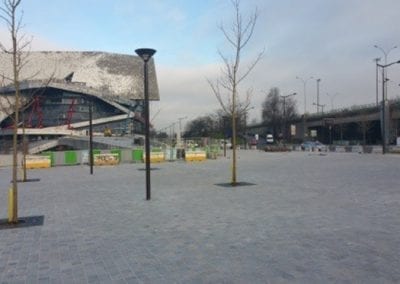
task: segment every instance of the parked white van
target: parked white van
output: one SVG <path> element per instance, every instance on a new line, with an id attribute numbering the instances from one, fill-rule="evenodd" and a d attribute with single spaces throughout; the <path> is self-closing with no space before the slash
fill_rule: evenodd
<path id="1" fill-rule="evenodd" d="M 273 135 L 271 134 L 267 134 L 266 138 L 266 142 L 267 144 L 271 144 L 274 143 Z"/>

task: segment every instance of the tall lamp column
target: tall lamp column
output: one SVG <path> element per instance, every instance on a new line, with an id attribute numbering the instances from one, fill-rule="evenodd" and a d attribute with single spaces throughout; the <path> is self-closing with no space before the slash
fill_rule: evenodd
<path id="1" fill-rule="evenodd" d="M 297 76 L 296 79 L 301 80 L 303 83 L 303 88 L 304 102 L 304 106 L 303 123 L 303 141 L 307 135 L 306 118 L 307 108 L 307 104 L 306 87 L 307 81 L 313 79 L 313 77 L 312 76 L 306 79 L 300 78 L 302 77 Z"/>
<path id="2" fill-rule="evenodd" d="M 288 98 L 288 97 L 297 95 L 297 93 L 292 93 L 292 94 L 281 96 L 283 99 L 283 109 L 284 115 L 283 113 L 284 119 L 284 142 L 288 141 L 287 140 L 287 126 L 286 109 L 286 98 Z"/>
<path id="3" fill-rule="evenodd" d="M 375 58 L 374 60 L 376 64 L 376 105 L 379 106 L 379 91 L 378 80 L 378 76 L 379 70 L 378 63 L 380 60 L 380 58 Z"/>
<path id="4" fill-rule="evenodd" d="M 151 57 L 155 54 L 156 50 L 148 48 L 142 48 L 134 50 L 140 58 L 141 57 L 144 62 L 144 104 L 145 126 L 145 153 L 146 175 L 146 200 L 151 200 L 151 189 L 150 168 L 150 133 L 149 106 L 149 102 L 148 79 L 148 68 L 147 64 Z"/>
<path id="5" fill-rule="evenodd" d="M 317 87 L 317 115 L 319 112 L 319 105 L 320 107 L 319 97 L 320 85 L 321 79 L 319 78 L 320 79 L 316 79 Z"/>
<path id="6" fill-rule="evenodd" d="M 386 71 L 385 69 L 390 66 L 396 64 L 400 64 L 400 60 L 398 60 L 398 61 L 383 65 L 379 64 L 377 64 L 378 66 L 382 68 L 382 109 L 381 107 L 382 115 L 381 117 L 382 121 L 382 154 L 388 153 L 387 152 L 388 137 L 389 129 L 389 123 L 390 117 L 389 119 L 390 114 L 385 112 L 389 111 L 389 109 L 387 99 L 387 93 L 386 84 L 388 80 L 388 78 L 386 78 Z"/>
<path id="7" fill-rule="evenodd" d="M 380 46 L 376 45 L 374 45 L 374 47 L 380 50 L 384 55 L 384 64 L 382 65 L 386 65 L 388 64 L 387 61 L 389 53 L 393 50 L 397 48 L 397 46 L 394 46 L 389 49 L 385 49 Z M 387 78 L 387 74 L 385 68 L 383 68 L 383 69 L 385 73 L 383 74 L 385 78 Z M 387 96 L 387 86 L 385 86 L 385 92 Z M 379 65 L 378 62 L 377 63 L 376 61 L 377 65 Z M 383 81 L 382 83 L 384 85 L 385 85 Z M 383 94 L 382 95 L 383 97 Z"/>

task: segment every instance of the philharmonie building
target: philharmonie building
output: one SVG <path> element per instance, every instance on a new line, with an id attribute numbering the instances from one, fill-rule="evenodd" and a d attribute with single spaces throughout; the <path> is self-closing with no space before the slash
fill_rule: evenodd
<path id="1" fill-rule="evenodd" d="M 30 141 L 57 139 L 66 136 L 85 136 L 88 132 L 90 121 L 89 105 L 92 105 L 92 121 L 94 132 L 100 132 L 111 131 L 114 136 L 133 135 L 141 136 L 144 132 L 144 117 L 143 112 L 144 98 L 144 78 L 143 61 L 139 56 L 99 52 L 74 52 L 52 51 L 50 52 L 31 52 L 24 54 L 22 67 L 19 76 L 20 88 L 20 108 L 18 130 L 19 138 L 21 138 L 23 131 Z M 4 149 L 12 140 L 15 97 L 15 88 L 12 81 L 13 75 L 12 54 L 0 53 L 0 145 Z M 151 101 L 159 100 L 158 86 L 154 62 L 152 58 L 148 63 L 149 97 Z"/>

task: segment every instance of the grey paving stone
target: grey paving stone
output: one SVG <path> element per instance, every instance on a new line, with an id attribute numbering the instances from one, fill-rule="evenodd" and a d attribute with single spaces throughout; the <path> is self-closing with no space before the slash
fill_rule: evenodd
<path id="1" fill-rule="evenodd" d="M 40 178 L 40 182 L 19 184 L 19 216 L 44 216 L 43 225 L 23 228 L 0 230 L 0 283 L 12 283 L 19 281 L 30 283 L 394 283 L 400 282 L 400 257 L 398 253 L 400 224 L 400 156 L 388 155 L 363 155 L 351 153 L 329 153 L 326 157 L 307 153 L 267 153 L 255 151 L 239 151 L 238 176 L 240 181 L 256 185 L 239 187 L 220 187 L 215 184 L 229 182 L 230 157 L 199 163 L 172 162 L 157 165 L 158 171 L 152 171 L 152 201 L 145 201 L 144 173 L 140 164 L 125 164 L 114 167 L 95 167 L 93 176 L 89 175 L 89 168 L 82 166 L 52 168 L 47 170 L 29 170 L 29 178 Z M 0 168 L 0 220 L 7 217 L 7 193 L 11 172 L 9 168 Z"/>

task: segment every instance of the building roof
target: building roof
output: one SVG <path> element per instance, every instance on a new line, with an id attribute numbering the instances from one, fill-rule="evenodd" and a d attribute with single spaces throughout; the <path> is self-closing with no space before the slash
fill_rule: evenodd
<path id="1" fill-rule="evenodd" d="M 141 58 L 137 56 L 111 53 L 101 52 L 85 52 L 43 51 L 25 53 L 26 57 L 25 64 L 20 72 L 20 81 L 48 82 L 51 77 L 53 82 L 49 85 L 55 84 L 64 89 L 69 89 L 73 88 L 74 91 L 100 96 L 113 97 L 127 99 L 143 99 L 143 62 Z M 12 83 L 8 78 L 12 78 L 12 58 L 10 54 L 0 53 L 0 76 L 4 78 L 4 85 Z M 159 94 L 155 67 L 153 59 L 148 62 L 149 78 L 149 100 L 159 100 Z"/>

